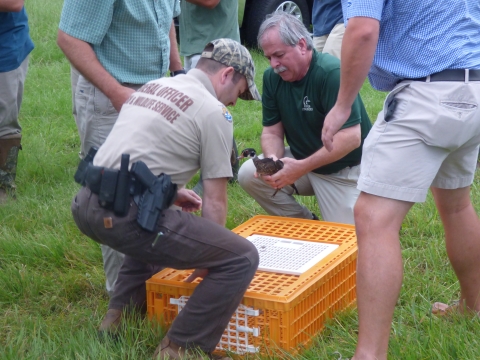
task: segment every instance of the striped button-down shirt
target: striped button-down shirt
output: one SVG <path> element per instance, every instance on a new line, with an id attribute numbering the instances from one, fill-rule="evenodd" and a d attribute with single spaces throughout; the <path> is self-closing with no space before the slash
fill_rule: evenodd
<path id="1" fill-rule="evenodd" d="M 344 15 L 347 24 L 350 17 L 370 17 L 380 21 L 380 31 L 378 44 L 371 69 L 369 73 L 369 79 L 373 87 L 379 90 L 391 90 L 400 79 L 423 77 L 447 69 L 480 69 L 480 0 L 342 0 Z"/>
<path id="2" fill-rule="evenodd" d="M 143 84 L 151 80 L 162 77 L 168 71 L 170 51 L 169 32 L 173 17 L 178 16 L 180 12 L 179 0 L 65 0 L 62 12 L 59 28 L 69 35 L 91 44 L 98 59 L 104 68 L 121 83 Z"/>

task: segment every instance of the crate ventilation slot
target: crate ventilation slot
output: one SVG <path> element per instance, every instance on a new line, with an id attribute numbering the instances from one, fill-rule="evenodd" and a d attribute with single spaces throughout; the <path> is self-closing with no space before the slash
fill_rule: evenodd
<path id="1" fill-rule="evenodd" d="M 247 353 L 257 353 L 259 348 L 249 344 L 249 336 L 259 337 L 260 329 L 257 327 L 249 327 L 249 321 L 251 322 L 251 317 L 259 317 L 259 310 L 255 310 L 242 304 L 240 304 L 231 319 L 216 349 L 220 351 L 232 351 L 241 355 Z M 178 299 L 170 298 L 170 303 L 178 306 L 178 314 L 186 304 L 190 296 L 182 296 Z"/>

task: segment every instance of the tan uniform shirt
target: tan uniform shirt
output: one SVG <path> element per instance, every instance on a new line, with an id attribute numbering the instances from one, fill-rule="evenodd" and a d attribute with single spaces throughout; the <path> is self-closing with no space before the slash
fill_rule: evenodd
<path id="1" fill-rule="evenodd" d="M 203 179 L 232 177 L 230 158 L 233 140 L 233 131 L 232 116 L 226 107 L 218 101 L 210 80 L 202 70 L 193 69 L 186 75 L 157 79 L 146 84 L 131 96 L 123 106 L 115 125 L 94 159 L 94 165 L 120 169 L 120 156 L 124 153 L 130 154 L 130 164 L 139 160 L 144 161 L 154 174 L 166 173 L 172 177 L 172 182 L 182 186 L 188 182 L 201 167 Z"/>

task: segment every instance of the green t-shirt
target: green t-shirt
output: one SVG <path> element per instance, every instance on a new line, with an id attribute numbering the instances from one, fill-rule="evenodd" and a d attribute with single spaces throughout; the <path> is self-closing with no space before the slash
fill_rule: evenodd
<path id="1" fill-rule="evenodd" d="M 221 38 L 228 38 L 240 42 L 238 22 L 238 2 L 230 0 L 220 0 L 217 6 L 212 9 L 195 5 L 186 1 L 181 1 L 181 13 L 179 19 L 180 51 L 180 55 L 185 56 L 189 56 L 201 53 L 208 42 Z"/>
<path id="2" fill-rule="evenodd" d="M 320 149 L 323 145 L 321 136 L 324 120 L 327 114 L 335 104 L 340 86 L 340 61 L 331 55 L 318 53 L 314 50 L 309 70 L 302 80 L 294 82 L 286 82 L 270 68 L 265 71 L 263 79 L 263 92 L 262 96 L 263 114 L 263 126 L 272 126 L 281 121 L 285 132 L 286 139 L 293 155 L 297 159 L 305 159 Z M 359 94 L 352 107 L 351 115 L 342 128 L 347 128 L 361 123 L 361 146 L 335 162 L 321 167 L 314 170 L 315 173 L 324 174 L 336 173 L 346 167 L 359 164 L 361 159 L 363 143 L 371 127 L 370 121 Z"/>

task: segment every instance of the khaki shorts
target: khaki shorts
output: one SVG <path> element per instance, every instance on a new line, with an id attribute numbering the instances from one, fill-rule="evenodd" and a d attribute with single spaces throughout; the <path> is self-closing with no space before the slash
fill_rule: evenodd
<path id="1" fill-rule="evenodd" d="M 341 24 L 336 24 L 329 34 L 321 36 L 314 36 L 313 39 L 314 48 L 319 52 L 328 53 L 340 59 L 341 57 L 341 48 L 344 35 L 345 31 L 345 27 L 344 23 L 339 23 Z"/>
<path id="2" fill-rule="evenodd" d="M 473 181 L 480 141 L 480 82 L 424 82 L 407 80 L 400 83 L 389 93 L 374 125 L 364 143 L 361 172 L 358 184 L 358 189 L 367 193 L 388 198 L 412 202 L 424 202 L 430 186 L 446 189 L 455 189 L 470 186 Z"/>

